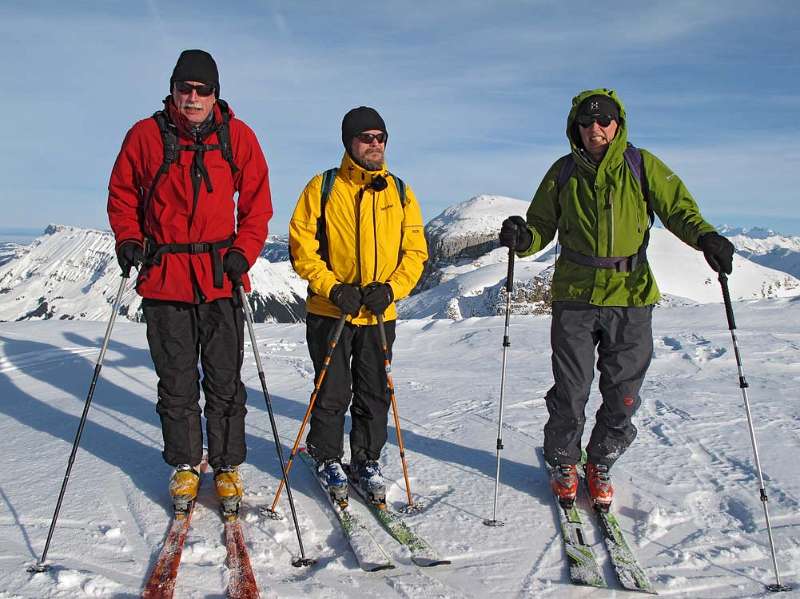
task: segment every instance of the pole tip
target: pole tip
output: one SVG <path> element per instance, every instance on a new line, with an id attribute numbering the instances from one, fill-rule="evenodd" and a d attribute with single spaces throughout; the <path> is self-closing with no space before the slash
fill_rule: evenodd
<path id="1" fill-rule="evenodd" d="M 401 513 L 407 515 L 411 515 L 419 513 L 425 510 L 425 505 L 419 502 L 414 503 L 405 505 L 397 511 Z"/>
<path id="2" fill-rule="evenodd" d="M 485 519 L 483 522 L 484 525 L 491 527 L 500 527 L 504 526 L 504 522 L 494 519 Z"/>
<path id="3" fill-rule="evenodd" d="M 770 592 L 786 592 L 792 590 L 792 586 L 781 584 L 775 583 L 777 584 L 771 584 L 766 587 Z"/>
<path id="4" fill-rule="evenodd" d="M 292 560 L 292 566 L 296 567 L 296 568 L 312 566 L 317 563 L 315 559 L 307 558 L 301 557 L 303 558 L 297 558 Z"/>
<path id="5" fill-rule="evenodd" d="M 276 511 L 270 508 L 264 507 L 260 509 L 262 514 L 273 520 L 281 520 L 285 517 Z"/>
<path id="6" fill-rule="evenodd" d="M 26 568 L 27 572 L 32 573 L 40 573 L 48 571 L 50 569 L 50 565 L 45 563 L 37 563 Z"/>

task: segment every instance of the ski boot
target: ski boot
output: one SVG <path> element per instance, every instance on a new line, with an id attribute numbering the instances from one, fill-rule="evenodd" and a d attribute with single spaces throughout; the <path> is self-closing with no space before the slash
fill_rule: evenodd
<path id="1" fill-rule="evenodd" d="M 373 460 L 358 463 L 351 466 L 351 473 L 354 481 L 367 499 L 378 509 L 386 509 L 386 485 L 378 462 Z"/>
<path id="2" fill-rule="evenodd" d="M 605 465 L 589 463 L 586 466 L 586 476 L 590 498 L 596 509 L 607 512 L 612 501 L 614 491 L 609 472 L 609 467 Z"/>
<path id="3" fill-rule="evenodd" d="M 189 464 L 182 464 L 177 466 L 170 479 L 169 490 L 173 505 L 175 517 L 179 519 L 185 518 L 197 496 L 200 480 L 200 476 L 197 470 Z"/>
<path id="4" fill-rule="evenodd" d="M 348 481 L 339 459 L 330 459 L 318 463 L 317 468 L 318 476 L 323 485 L 328 492 L 333 502 L 342 509 L 346 508 L 348 504 Z"/>
<path id="5" fill-rule="evenodd" d="M 551 487 L 562 507 L 569 510 L 573 505 L 576 498 L 578 487 L 578 478 L 577 469 L 574 464 L 561 464 L 554 467 L 551 471 Z"/>
<path id="6" fill-rule="evenodd" d="M 223 518 L 227 520 L 233 520 L 237 518 L 243 494 L 243 482 L 239 474 L 237 466 L 223 466 L 216 470 L 214 477 L 217 495 L 220 501 L 220 507 Z"/>

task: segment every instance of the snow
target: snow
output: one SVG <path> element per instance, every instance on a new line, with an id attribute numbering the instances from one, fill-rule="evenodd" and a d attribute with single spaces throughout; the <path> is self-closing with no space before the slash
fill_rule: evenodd
<path id="1" fill-rule="evenodd" d="M 291 474 L 305 550 L 319 562 L 312 569 L 295 569 L 289 561 L 299 553 L 290 517 L 278 522 L 262 517 L 258 508 L 270 504 L 279 483 L 279 468 L 258 377 L 248 342 L 244 377 L 248 390 L 248 460 L 242 468 L 247 490 L 242 522 L 262 597 L 471 597 L 632 597 L 618 588 L 597 532 L 588 530 L 612 592 L 570 586 L 545 474 L 536 453 L 546 416 L 543 397 L 551 384 L 548 316 L 512 316 L 510 330 L 498 515 L 505 527 L 487 528 L 481 521 L 492 516 L 503 316 L 456 320 L 422 318 L 398 322 L 393 373 L 413 491 L 428 508 L 406 520 L 453 564 L 425 570 L 413 566 L 402 549 L 375 526 L 377 536 L 399 566 L 394 570 L 368 574 L 360 570 L 315 481 L 299 460 Z M 160 428 L 154 406 L 156 381 L 146 344 L 144 325 L 120 319 L 114 329 L 49 554 L 52 570 L 33 576 L 24 570 L 40 556 L 105 328 L 101 320 L 0 323 L 0 447 L 3 463 L 0 479 L 0 598 L 137 597 L 169 525 L 168 468 L 162 461 Z M 658 307 L 654 314 L 655 356 L 643 389 L 643 404 L 636 418 L 640 436 L 612 471 L 618 490 L 615 506 L 621 523 L 661 596 L 733 598 L 759 596 L 774 578 L 735 359 L 723 307 L 718 302 Z M 793 463 L 799 449 L 800 299 L 775 298 L 735 302 L 737 330 L 766 483 L 779 563 L 784 580 L 796 586 L 800 569 L 800 471 Z M 313 389 L 313 373 L 301 324 L 262 324 L 255 328 L 284 450 L 288 454 Z M 227 579 L 223 537 L 210 475 L 205 475 L 178 578 L 176 598 L 222 597 Z M 407 497 L 392 426 L 381 462 L 391 481 L 387 500 L 399 509 Z M 600 398 L 595 384 L 587 409 L 586 441 Z M 730 282 L 736 289 L 749 275 L 739 263 Z M 285 492 L 278 508 L 288 515 Z"/>

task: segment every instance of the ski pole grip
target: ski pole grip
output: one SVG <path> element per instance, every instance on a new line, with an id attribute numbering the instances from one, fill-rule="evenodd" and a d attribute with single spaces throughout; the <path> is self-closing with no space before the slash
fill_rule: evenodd
<path id="1" fill-rule="evenodd" d="M 725 273 L 721 272 L 720 271 L 718 279 L 720 283 L 722 291 L 729 328 L 731 330 L 736 329 L 732 305 L 727 281 L 727 277 Z"/>
<path id="2" fill-rule="evenodd" d="M 513 248 L 509 248 L 508 269 L 507 274 L 506 289 L 508 294 L 511 294 L 513 286 L 514 264 L 515 257 L 515 253 Z"/>

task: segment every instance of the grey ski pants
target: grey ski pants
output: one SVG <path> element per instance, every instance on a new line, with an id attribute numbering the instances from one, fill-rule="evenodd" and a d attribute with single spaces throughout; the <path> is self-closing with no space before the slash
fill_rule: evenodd
<path id="1" fill-rule="evenodd" d="M 545 396 L 549 417 L 544 429 L 544 450 L 547 461 L 552 464 L 573 464 L 580 461 L 582 436 L 585 422 L 585 410 L 594 373 L 595 346 L 597 350 L 597 367 L 600 373 L 599 386 L 603 401 L 596 415 L 596 422 L 587 447 L 588 461 L 611 467 L 635 439 L 637 431 L 631 420 L 641 402 L 639 393 L 653 354 L 652 325 L 652 306 L 638 307 L 600 307 L 578 302 L 559 301 L 553 303 L 551 331 L 552 361 L 554 384 Z"/>

